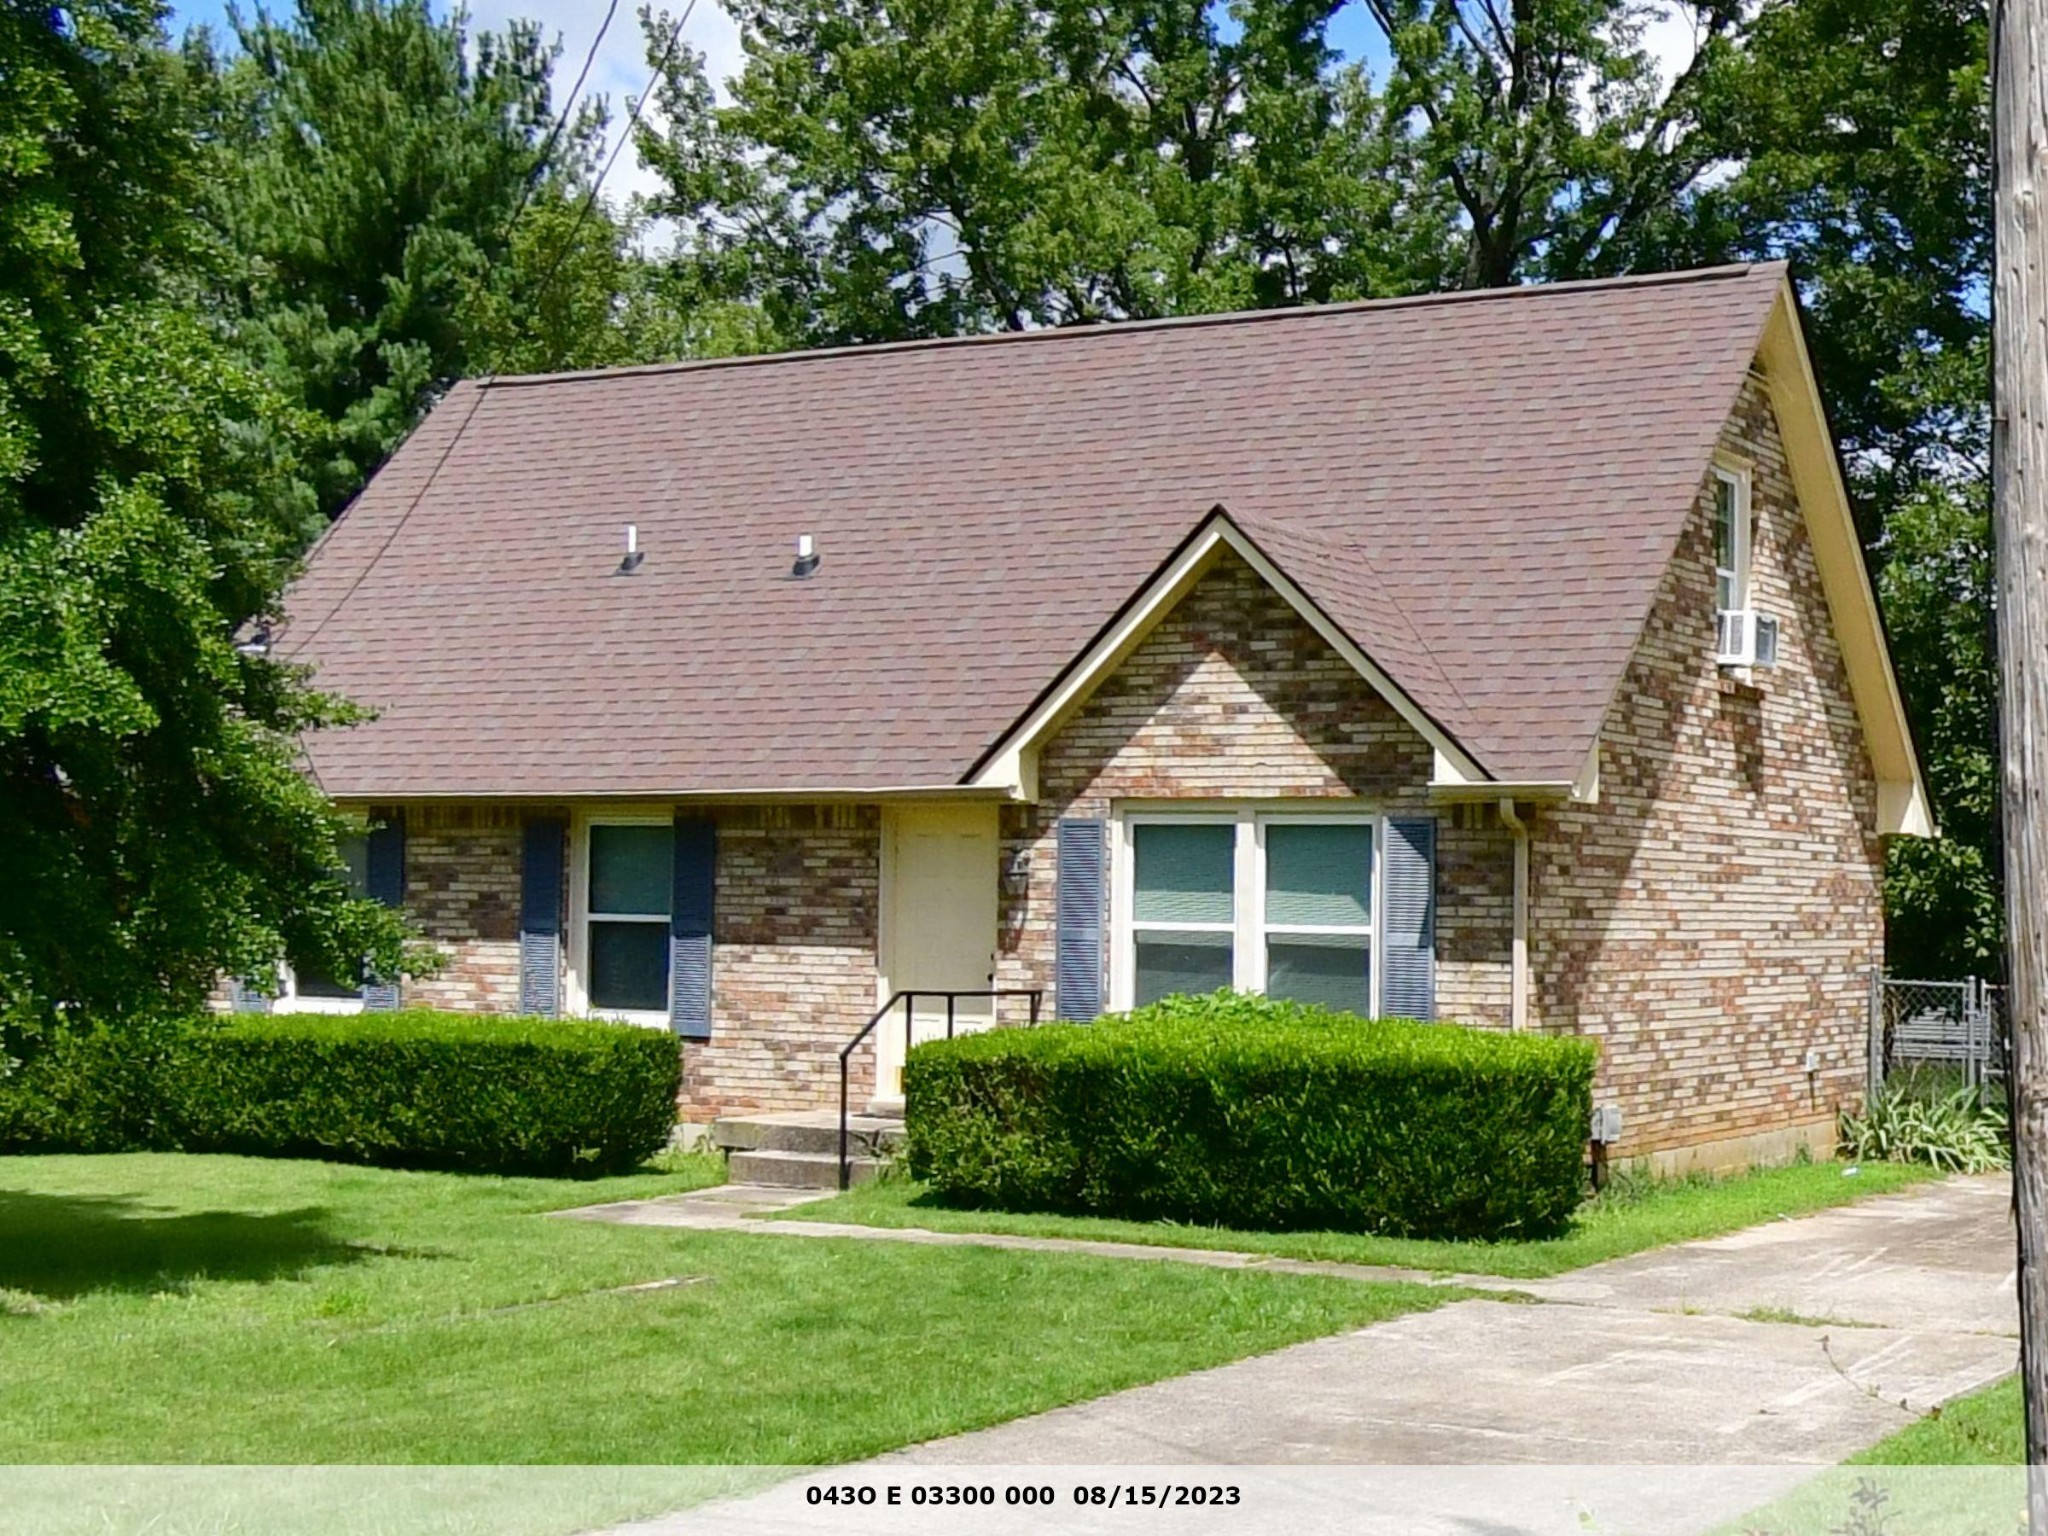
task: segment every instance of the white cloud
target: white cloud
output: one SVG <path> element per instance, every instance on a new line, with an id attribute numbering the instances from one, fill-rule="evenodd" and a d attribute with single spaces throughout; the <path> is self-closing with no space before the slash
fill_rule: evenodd
<path id="1" fill-rule="evenodd" d="M 555 100 L 558 111 L 605 16 L 606 0 L 471 0 L 472 28 L 497 30 L 514 18 L 537 22 L 550 43 L 559 34 L 563 50 L 556 69 Z M 608 131 L 613 141 L 624 131 L 629 98 L 646 92 L 652 72 L 637 15 L 638 0 L 622 0 L 594 60 L 583 92 L 608 97 L 612 116 Z M 682 44 L 706 56 L 708 75 L 719 88 L 743 63 L 737 24 L 716 0 L 698 0 L 683 33 Z M 606 196 L 622 203 L 629 195 L 656 190 L 659 181 L 641 165 L 636 151 L 629 145 L 620 155 L 604 188 Z M 659 0 L 677 16 L 689 0 Z M 646 115 L 653 120 L 656 111 L 650 103 Z"/>
<path id="2" fill-rule="evenodd" d="M 1661 6 L 1653 20 L 1649 21 L 1643 32 L 1642 45 L 1657 65 L 1661 81 L 1667 87 L 1693 60 L 1698 50 L 1698 35 L 1695 15 L 1691 7 L 1682 3 Z"/>

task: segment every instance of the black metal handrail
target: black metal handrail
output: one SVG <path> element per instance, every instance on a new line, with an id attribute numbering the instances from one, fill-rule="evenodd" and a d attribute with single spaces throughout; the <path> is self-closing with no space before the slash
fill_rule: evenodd
<path id="1" fill-rule="evenodd" d="M 954 1038 L 959 1001 L 987 999 L 998 1008 L 1004 998 L 1026 998 L 1029 1002 L 1028 1024 L 1037 1025 L 1041 1016 L 1042 989 L 995 989 L 955 990 L 907 989 L 899 991 L 881 1006 L 839 1053 L 839 1188 L 843 1191 L 850 1187 L 849 1063 L 852 1053 L 901 1005 L 904 1014 L 905 1062 L 913 1045 L 916 1002 L 920 999 L 943 999 L 946 1006 L 946 1039 Z"/>

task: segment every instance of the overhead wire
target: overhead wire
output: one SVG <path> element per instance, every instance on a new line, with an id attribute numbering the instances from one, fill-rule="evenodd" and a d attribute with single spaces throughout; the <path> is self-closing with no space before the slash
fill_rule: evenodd
<path id="1" fill-rule="evenodd" d="M 527 179 L 518 201 L 501 234 L 501 244 L 509 245 L 510 237 L 544 175 L 593 66 L 595 57 L 617 12 L 618 0 L 612 0 L 588 49 L 576 79 L 535 161 L 534 173 Z"/>
<path id="2" fill-rule="evenodd" d="M 493 376 L 478 378 L 467 409 L 423 480 L 376 550 L 318 622 L 294 640 L 293 653 L 303 650 L 350 600 L 387 553 L 432 486 L 469 427 Z M 665 74 L 697 0 L 690 0 L 673 26 L 643 93 L 635 99 L 627 124 L 593 182 L 566 237 L 534 290 L 534 308 L 544 298 L 621 152 L 637 128 L 646 103 Z M 613 1 L 548 141 L 544 156 L 550 149 L 573 107 L 617 4 Z M 529 185 L 506 228 L 506 240 L 526 206 L 534 182 Z"/>

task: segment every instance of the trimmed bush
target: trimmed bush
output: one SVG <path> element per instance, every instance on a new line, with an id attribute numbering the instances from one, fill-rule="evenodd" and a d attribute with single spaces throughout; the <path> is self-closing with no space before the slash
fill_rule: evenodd
<path id="1" fill-rule="evenodd" d="M 1590 1042 L 1391 1020 L 1372 1021 L 1302 1005 L 1222 992 L 1176 999 L 1092 1024 L 990 1031 L 917 1046 L 905 1066 L 909 1171 L 947 1199 L 987 1206 L 1271 1229 L 1328 1229 L 1431 1238 L 1524 1238 L 1560 1230 L 1581 1200 L 1595 1052 Z"/>
<path id="2" fill-rule="evenodd" d="M 666 1144 L 674 1119 L 681 1055 L 667 1033 L 596 1022 L 458 1015 L 414 1010 L 366 1015 L 247 1015 L 61 1038 L 0 1086 L 0 1149 L 102 1151 L 124 1149 L 216 1151 L 534 1174 L 600 1174 L 632 1168 Z"/>

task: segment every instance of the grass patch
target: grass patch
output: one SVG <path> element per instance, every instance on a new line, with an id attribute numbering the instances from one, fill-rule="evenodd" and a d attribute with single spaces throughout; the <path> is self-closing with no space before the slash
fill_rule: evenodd
<path id="1" fill-rule="evenodd" d="M 1944 1536 L 2008 1536 L 2025 1531 L 2024 1430 L 2019 1380 L 2013 1375 L 1946 1404 L 1787 1495 L 1720 1528 L 1713 1536 L 1843 1536 L 1847 1533 L 1893 1536 L 1939 1531 Z"/>
<path id="2" fill-rule="evenodd" d="M 1567 1231 L 1556 1238 L 1519 1242 L 1441 1241 L 1389 1238 L 1346 1233 L 1262 1232 L 1161 1222 L 1003 1212 L 946 1205 L 912 1180 L 885 1179 L 829 1200 L 793 1208 L 776 1219 L 852 1222 L 869 1225 L 1216 1248 L 1311 1260 L 1394 1266 L 1437 1272 L 1537 1278 L 1680 1241 L 1711 1236 L 1896 1190 L 1937 1176 L 1928 1168 L 1899 1164 L 1865 1165 L 1852 1175 L 1841 1163 L 1802 1163 L 1715 1180 L 1702 1177 L 1673 1180 L 1621 1179 L 1580 1207 Z"/>
<path id="3" fill-rule="evenodd" d="M 768 1242 L 752 1236 L 548 1219 L 563 1206 L 681 1191 L 722 1177 L 712 1159 L 676 1159 L 663 1171 L 575 1183 L 220 1156 L 131 1154 L 0 1158 L 0 1462 L 827 1464 L 985 1425 L 1441 1303 L 1442 1290 L 1050 1255 L 848 1242 Z"/>
<path id="4" fill-rule="evenodd" d="M 1820 1329 L 1868 1328 L 1880 1325 L 1835 1317 L 1809 1315 L 1779 1306 L 1758 1306 L 1733 1314 L 1739 1319 L 1752 1322 L 1791 1325 Z"/>
<path id="5" fill-rule="evenodd" d="M 2015 1374 L 1944 1405 L 1850 1460 L 1852 1465 L 1912 1466 L 1980 1466 L 2025 1464 L 2023 1407 L 2019 1379 Z"/>

